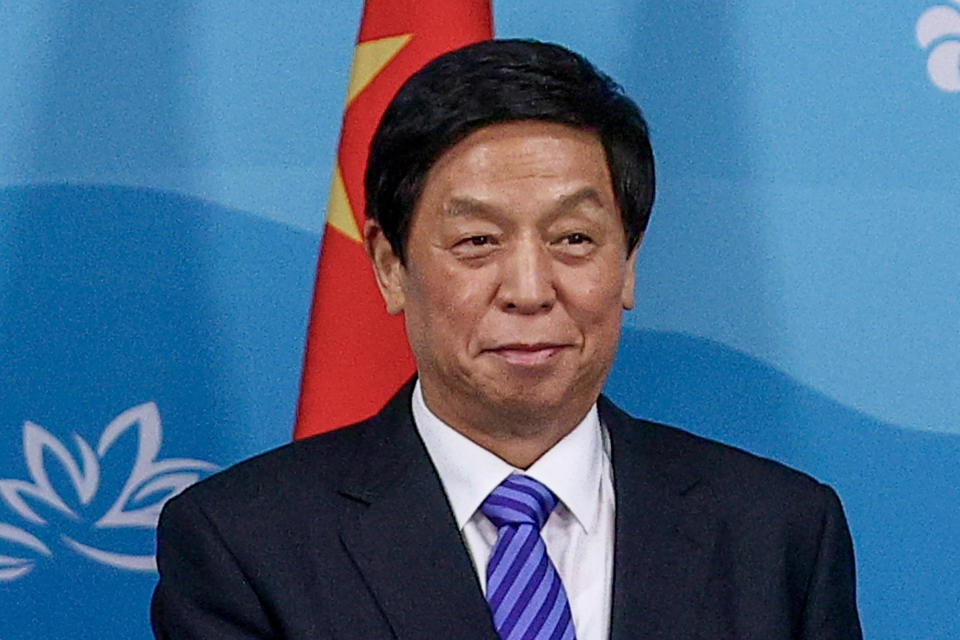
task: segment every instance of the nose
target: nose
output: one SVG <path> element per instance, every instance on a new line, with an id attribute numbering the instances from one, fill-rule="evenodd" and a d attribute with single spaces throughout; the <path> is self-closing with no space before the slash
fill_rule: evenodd
<path id="1" fill-rule="evenodd" d="M 535 314 L 551 309 L 556 301 L 556 292 L 552 260 L 547 249 L 538 238 L 518 242 L 503 257 L 499 286 L 497 292 L 497 302 L 501 309 L 510 313 Z"/>

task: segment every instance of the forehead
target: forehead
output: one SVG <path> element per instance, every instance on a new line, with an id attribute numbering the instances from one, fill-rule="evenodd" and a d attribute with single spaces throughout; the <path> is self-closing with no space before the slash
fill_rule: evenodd
<path id="1" fill-rule="evenodd" d="M 490 125 L 475 131 L 441 154 L 428 172 L 419 204 L 445 196 L 454 198 L 462 194 L 493 200 L 508 199 L 512 196 L 552 198 L 564 196 L 563 190 L 593 188 L 613 196 L 605 151 L 598 136 L 592 131 L 557 123 L 538 121 L 518 121 Z"/>

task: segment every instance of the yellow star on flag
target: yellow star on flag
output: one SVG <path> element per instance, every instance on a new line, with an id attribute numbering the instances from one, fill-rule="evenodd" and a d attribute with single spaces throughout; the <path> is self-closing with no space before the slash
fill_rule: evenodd
<path id="1" fill-rule="evenodd" d="M 412 34 L 403 34 L 360 43 L 356 46 L 348 85 L 346 102 L 348 106 L 370 83 L 376 76 L 412 38 Z M 362 242 L 361 234 L 348 199 L 338 161 L 334 171 L 328 203 L 326 221 L 329 226 L 336 229 L 352 240 L 358 243 Z"/>

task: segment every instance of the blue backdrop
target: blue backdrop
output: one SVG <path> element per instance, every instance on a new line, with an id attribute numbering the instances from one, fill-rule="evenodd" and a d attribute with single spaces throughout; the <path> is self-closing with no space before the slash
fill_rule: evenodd
<path id="1" fill-rule="evenodd" d="M 223 466 L 290 440 L 316 256 L 361 1 L 314 2 L 87 3 L 0 3 L 0 638 L 146 638 L 156 511 L 169 494 Z M 844 502 L 855 539 L 862 618 L 868 638 L 957 639 L 960 630 L 960 129 L 960 0 L 916 0 L 878 5 L 752 1 L 736 3 L 553 0 L 505 0 L 494 3 L 496 34 L 554 40 L 582 52 L 618 79 L 646 111 L 658 160 L 658 199 L 638 267 L 638 308 L 630 313 L 608 392 L 630 410 L 782 460 L 836 486 Z"/>

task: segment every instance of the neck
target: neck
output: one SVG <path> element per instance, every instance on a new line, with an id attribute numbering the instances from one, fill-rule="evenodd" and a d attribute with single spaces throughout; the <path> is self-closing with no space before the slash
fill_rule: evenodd
<path id="1" fill-rule="evenodd" d="M 521 436 L 494 434 L 484 431 L 466 429 L 451 425 L 456 430 L 480 446 L 486 449 L 516 468 L 527 469 L 573 429 L 573 424 L 566 432 L 560 433 L 539 434 L 536 436 Z"/>
<path id="2" fill-rule="evenodd" d="M 455 410 L 433 396 L 422 386 L 425 403 L 431 412 L 447 425 L 478 445 L 498 456 L 509 464 L 520 469 L 526 469 L 567 435 L 583 420 L 593 403 L 582 407 L 567 406 L 555 408 L 511 406 L 505 407 L 492 407 L 488 404 Z"/>

